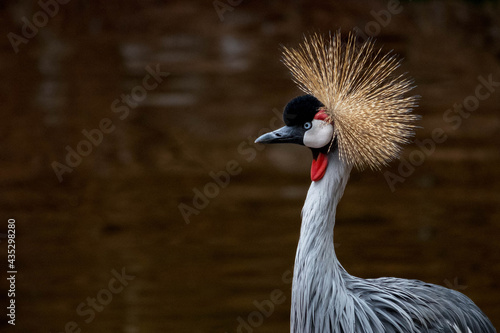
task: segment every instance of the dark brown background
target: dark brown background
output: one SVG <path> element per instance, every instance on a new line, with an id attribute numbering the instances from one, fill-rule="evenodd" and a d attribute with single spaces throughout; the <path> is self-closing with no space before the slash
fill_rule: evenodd
<path id="1" fill-rule="evenodd" d="M 222 22 L 211 1 L 74 1 L 62 6 L 55 17 L 15 53 L 6 35 L 10 32 L 21 34 L 23 16 L 30 18 L 41 9 L 34 1 L 10 1 L 1 5 L 0 84 L 2 90 L 0 164 L 2 232 L 6 233 L 7 217 L 17 220 L 17 330 L 29 332 L 60 332 L 73 320 L 85 332 L 236 332 L 239 316 L 246 321 L 256 308 L 253 302 L 268 299 L 275 288 L 283 292 L 286 298 L 254 332 L 288 332 L 290 284 L 281 276 L 292 268 L 300 225 L 300 212 L 309 183 L 310 152 L 299 146 L 272 146 L 258 152 L 250 143 L 292 97 L 300 94 L 280 60 L 279 44 L 296 45 L 304 32 L 364 28 L 376 19 L 370 11 L 388 10 L 386 1 L 243 1 L 222 14 Z M 500 91 L 496 91 L 455 129 L 442 118 L 446 111 L 475 93 L 479 75 L 500 82 L 500 13 L 497 2 L 402 2 L 402 13 L 394 14 L 376 36 L 379 45 L 394 50 L 404 58 L 403 69 L 415 77 L 416 93 L 422 96 L 417 112 L 423 115 L 417 139 L 429 138 L 434 128 L 443 128 L 448 138 L 392 193 L 384 177 L 386 170 L 397 173 L 398 162 L 379 172 L 354 172 L 339 208 L 335 239 L 339 258 L 349 273 L 363 277 L 394 276 L 419 279 L 461 290 L 476 302 L 496 325 L 500 326 L 500 242 L 499 189 Z M 54 161 L 64 162 L 66 145 L 75 148 L 84 137 L 81 130 L 96 128 L 103 117 L 111 119 L 116 128 L 60 183 L 50 165 Z M 179 204 L 193 205 L 194 191 L 213 181 L 208 173 L 223 170 L 232 159 L 242 170 L 186 225 L 178 209 Z M 112 109 L 112 102 L 142 83 L 148 64 L 171 74 L 122 120 Z M 77 306 L 107 287 L 115 268 L 136 276 L 89 324 L 76 311 Z M 405 148 L 406 159 L 419 147 L 414 144 Z M 1 261 L 6 262 L 6 242 L 2 240 Z M 238 152 L 241 143 L 256 154 Z M 2 304 L 8 301 L 5 292 L 0 293 Z M 3 329 L 13 331 L 2 318 Z"/>

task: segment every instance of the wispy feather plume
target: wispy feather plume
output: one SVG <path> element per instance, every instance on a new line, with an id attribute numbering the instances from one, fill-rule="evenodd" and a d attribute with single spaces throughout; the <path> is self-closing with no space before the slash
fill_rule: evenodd
<path id="1" fill-rule="evenodd" d="M 403 74 L 399 75 L 393 74 L 400 65 L 400 60 L 392 53 L 383 54 L 381 49 L 374 49 L 374 41 L 370 39 L 358 45 L 354 34 L 349 33 L 346 43 L 341 41 L 341 33 L 325 36 L 314 34 L 305 38 L 297 49 L 283 47 L 283 62 L 291 72 L 294 80 L 301 90 L 314 96 L 325 105 L 325 111 L 334 127 L 334 132 L 337 137 L 340 156 L 343 162 L 361 169 L 368 167 L 372 169 L 379 169 L 390 161 L 398 157 L 403 144 L 409 143 L 414 134 L 415 122 L 420 116 L 411 113 L 413 108 L 417 106 L 417 96 L 405 96 L 413 87 L 413 81 Z"/>

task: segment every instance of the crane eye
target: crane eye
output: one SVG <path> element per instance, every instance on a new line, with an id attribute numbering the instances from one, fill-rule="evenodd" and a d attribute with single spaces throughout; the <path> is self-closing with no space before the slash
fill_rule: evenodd
<path id="1" fill-rule="evenodd" d="M 303 128 L 307 130 L 311 128 L 312 126 L 311 122 L 306 122 L 305 124 L 304 122 Z"/>

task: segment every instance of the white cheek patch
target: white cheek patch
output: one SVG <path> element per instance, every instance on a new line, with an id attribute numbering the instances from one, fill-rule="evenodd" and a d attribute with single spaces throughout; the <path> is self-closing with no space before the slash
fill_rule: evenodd
<path id="1" fill-rule="evenodd" d="M 332 125 L 324 121 L 315 119 L 312 122 L 312 128 L 305 132 L 303 139 L 304 145 L 311 148 L 321 148 L 328 144 L 332 140 L 334 130 Z"/>

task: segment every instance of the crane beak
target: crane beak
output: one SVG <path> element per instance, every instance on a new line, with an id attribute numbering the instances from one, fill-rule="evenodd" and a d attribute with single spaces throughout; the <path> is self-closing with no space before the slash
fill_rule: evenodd
<path id="1" fill-rule="evenodd" d="M 293 143 L 303 145 L 304 132 L 302 128 L 297 126 L 285 126 L 276 130 L 265 134 L 256 139 L 255 143 L 271 144 L 278 143 Z"/>

